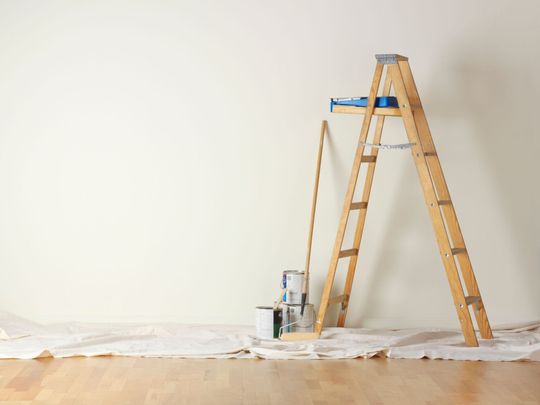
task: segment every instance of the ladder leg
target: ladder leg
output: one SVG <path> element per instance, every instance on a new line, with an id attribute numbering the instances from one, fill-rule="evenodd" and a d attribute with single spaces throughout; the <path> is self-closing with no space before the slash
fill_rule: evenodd
<path id="1" fill-rule="evenodd" d="M 330 263 L 322 295 L 319 309 L 315 326 L 315 332 L 320 334 L 322 330 L 324 321 L 337 268 L 337 264 L 339 259 L 348 219 L 356 185 L 364 150 L 364 143 L 367 138 L 377 95 L 382 75 L 384 65 L 377 63 L 372 83 L 362 127 L 349 181 L 344 204 Z"/>
<path id="2" fill-rule="evenodd" d="M 409 97 L 409 101 L 416 107 L 414 114 L 420 140 L 424 150 L 430 152 L 426 160 L 435 186 L 438 200 L 446 202 L 441 207 L 452 242 L 453 246 L 464 249 L 464 252 L 456 256 L 457 257 L 465 285 L 469 296 L 474 298 L 473 309 L 475 316 L 482 338 L 489 339 L 493 337 L 492 332 L 472 266 L 459 223 L 450 195 L 440 162 L 436 152 L 435 147 L 424 111 L 422 107 L 418 91 L 414 81 L 408 61 L 399 61 L 399 65 L 404 81 L 405 88 Z"/>
<path id="3" fill-rule="evenodd" d="M 376 164 L 376 158 L 375 162 L 369 165 L 367 171 L 362 194 L 361 202 L 366 204 L 365 208 L 359 210 L 354 239 L 353 248 L 359 250 L 362 238 L 369 202 Z M 348 269 L 344 288 L 343 297 L 337 323 L 337 327 L 344 327 L 353 283 L 359 254 L 352 256 L 349 261 Z M 374 145 L 380 143 L 384 124 L 385 116 L 380 115 L 377 120 L 373 141 Z M 382 96 L 387 96 L 390 94 L 391 82 L 390 76 L 387 72 L 383 89 Z M 377 156 L 379 150 L 376 148 L 371 148 L 370 156 Z"/>
<path id="4" fill-rule="evenodd" d="M 419 136 L 417 125 L 399 64 L 395 63 L 388 66 L 392 80 L 409 141 L 416 144 L 412 149 L 413 155 L 431 220 L 433 226 L 452 294 L 455 307 L 466 344 L 470 346 L 479 346 L 472 322 L 455 260 L 454 254 L 439 205 L 435 185 L 431 177 L 425 153 L 430 151 L 423 145 Z M 419 106 L 414 105 L 415 109 Z"/>

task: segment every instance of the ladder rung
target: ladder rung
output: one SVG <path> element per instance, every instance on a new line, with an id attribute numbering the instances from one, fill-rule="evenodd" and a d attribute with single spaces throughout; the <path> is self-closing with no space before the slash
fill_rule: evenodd
<path id="1" fill-rule="evenodd" d="M 466 296 L 465 299 L 467 305 L 470 305 L 479 302 L 481 300 L 480 296 Z"/>
<path id="2" fill-rule="evenodd" d="M 438 203 L 439 206 L 446 205 L 451 205 L 452 203 L 452 201 L 450 200 L 439 200 Z"/>
<path id="3" fill-rule="evenodd" d="M 464 248 L 452 248 L 451 250 L 453 255 L 462 254 L 460 253 L 465 253 L 466 251 L 466 249 Z"/>
<path id="4" fill-rule="evenodd" d="M 350 207 L 350 210 L 354 210 L 363 209 L 367 208 L 367 202 L 353 202 Z"/>
<path id="5" fill-rule="evenodd" d="M 358 249 L 347 249 L 349 250 L 344 250 L 340 251 L 338 258 L 343 258 L 352 256 L 356 256 L 358 253 Z"/>
<path id="6" fill-rule="evenodd" d="M 361 159 L 361 162 L 373 163 L 377 161 L 376 160 L 377 156 L 371 155 L 363 155 Z"/>
<path id="7" fill-rule="evenodd" d="M 437 153 L 435 152 L 426 152 L 425 151 L 424 156 L 437 156 Z"/>
<path id="8" fill-rule="evenodd" d="M 347 296 L 343 294 L 341 295 L 340 295 L 330 298 L 328 302 L 329 306 L 331 304 L 335 304 L 342 303 L 345 301 L 346 301 Z"/>

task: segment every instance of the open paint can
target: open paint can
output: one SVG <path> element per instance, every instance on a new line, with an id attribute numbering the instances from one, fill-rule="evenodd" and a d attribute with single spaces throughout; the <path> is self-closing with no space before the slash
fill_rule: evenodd
<path id="1" fill-rule="evenodd" d="M 283 302 L 290 304 L 301 304 L 302 294 L 302 289 L 304 276 L 304 272 L 300 271 L 292 270 L 287 270 L 283 272 L 282 287 L 286 290 L 284 297 Z"/>
<path id="2" fill-rule="evenodd" d="M 283 304 L 283 332 L 313 332 L 314 328 L 315 316 L 314 308 L 313 304 L 305 304 L 304 314 L 300 316 L 301 310 L 301 305 L 291 304 Z"/>
<path id="3" fill-rule="evenodd" d="M 257 306 L 256 309 L 256 337 L 263 339 L 271 339 L 279 337 L 279 330 L 282 324 L 282 310 L 274 308 L 270 306 Z"/>

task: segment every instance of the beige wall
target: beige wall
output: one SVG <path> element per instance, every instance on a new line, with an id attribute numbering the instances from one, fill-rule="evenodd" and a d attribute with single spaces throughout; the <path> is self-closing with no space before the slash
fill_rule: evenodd
<path id="1" fill-rule="evenodd" d="M 319 122 L 328 118 L 331 132 L 325 151 L 313 259 L 312 297 L 317 304 L 327 267 L 361 119 L 328 113 L 328 97 L 367 95 L 374 67 L 374 53 L 396 52 L 409 56 L 492 324 L 540 318 L 539 162 L 540 136 L 538 128 L 540 11 L 537 1 L 285 1 L 178 1 L 24 2 L 12 0 L 0 2 L 0 308 L 41 321 L 85 320 L 166 321 L 253 324 L 254 306 L 271 303 L 277 295 L 281 270 L 303 267 Z M 355 326 L 458 326 L 448 288 L 409 152 L 383 152 L 379 161 L 348 323 Z M 388 123 L 385 141 L 396 144 L 407 141 L 399 121 Z"/>

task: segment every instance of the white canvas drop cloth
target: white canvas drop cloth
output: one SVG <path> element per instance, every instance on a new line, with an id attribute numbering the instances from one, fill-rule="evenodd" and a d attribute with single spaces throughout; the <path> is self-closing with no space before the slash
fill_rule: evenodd
<path id="1" fill-rule="evenodd" d="M 388 329 L 328 328 L 323 331 L 322 338 L 314 341 L 294 342 L 284 342 L 277 340 L 261 340 L 254 337 L 254 328 L 242 326 L 213 326 L 166 324 L 97 324 L 67 323 L 51 325 L 41 325 L 5 312 L 0 312 L 0 358 L 28 359 L 51 356 L 58 357 L 112 355 L 154 357 L 208 358 L 317 359 L 344 359 L 379 356 L 415 359 L 419 358 L 464 360 L 507 361 L 523 360 L 540 361 L 540 321 L 494 328 L 494 340 L 480 340 L 480 347 L 472 348 L 465 346 L 460 330 L 412 329 L 392 330 Z"/>

